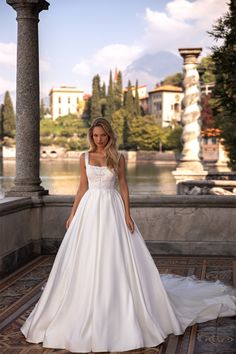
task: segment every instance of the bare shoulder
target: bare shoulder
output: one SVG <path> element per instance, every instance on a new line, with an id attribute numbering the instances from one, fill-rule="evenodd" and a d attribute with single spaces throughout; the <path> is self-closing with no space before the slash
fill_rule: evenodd
<path id="1" fill-rule="evenodd" d="M 119 162 L 123 162 L 124 163 L 125 162 L 125 158 L 123 154 L 124 153 L 119 153 L 119 157 L 118 160 Z"/>
<path id="2" fill-rule="evenodd" d="M 118 164 L 120 169 L 123 170 L 125 169 L 125 158 L 122 152 L 121 154 L 120 152 L 119 157 Z"/>
<path id="3" fill-rule="evenodd" d="M 83 152 L 80 156 L 80 164 L 85 165 L 85 152 Z"/>

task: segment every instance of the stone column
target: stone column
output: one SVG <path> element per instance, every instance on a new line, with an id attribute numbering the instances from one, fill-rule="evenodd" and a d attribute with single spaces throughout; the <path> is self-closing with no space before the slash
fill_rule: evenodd
<path id="1" fill-rule="evenodd" d="M 38 31 L 39 13 L 43 10 L 47 10 L 49 5 L 48 1 L 42 0 L 7 0 L 7 2 L 17 13 L 18 30 L 17 41 L 17 73 L 16 96 L 16 175 L 13 188 L 5 194 L 9 196 L 30 196 L 46 194 L 48 193 L 41 185 L 41 180 L 39 176 L 40 151 L 39 132 L 39 123 L 40 119 L 39 108 L 39 61 L 38 38 Z"/>
<path id="2" fill-rule="evenodd" d="M 181 120 L 183 128 L 183 131 L 181 139 L 183 144 L 183 148 L 180 161 L 175 171 L 172 172 L 176 180 L 177 186 L 177 190 L 179 193 L 178 183 L 187 180 L 204 179 L 208 172 L 204 170 L 199 156 L 200 150 L 201 124 L 200 101 L 199 76 L 197 69 L 198 57 L 203 49 L 199 48 L 181 48 L 179 51 L 184 60 L 184 67 L 183 65 L 184 73 L 184 100 L 183 98 L 184 109 Z"/>

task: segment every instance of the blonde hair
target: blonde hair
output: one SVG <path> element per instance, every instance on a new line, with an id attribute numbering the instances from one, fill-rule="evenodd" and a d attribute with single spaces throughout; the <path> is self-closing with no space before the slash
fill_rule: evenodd
<path id="1" fill-rule="evenodd" d="M 114 169 L 115 173 L 118 174 L 118 167 L 119 155 L 117 147 L 117 139 L 111 125 L 108 120 L 102 117 L 97 117 L 92 123 L 88 131 L 88 138 L 90 146 L 90 147 L 89 151 L 93 152 L 96 151 L 96 146 L 93 139 L 93 130 L 95 127 L 99 127 L 103 128 L 103 129 L 108 136 L 108 141 L 106 146 L 105 147 L 105 154 L 106 166 L 110 169 Z"/>

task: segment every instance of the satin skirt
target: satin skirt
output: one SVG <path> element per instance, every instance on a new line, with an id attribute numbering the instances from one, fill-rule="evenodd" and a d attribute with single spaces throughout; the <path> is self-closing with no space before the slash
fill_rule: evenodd
<path id="1" fill-rule="evenodd" d="M 180 277 L 172 275 L 160 275 L 142 236 L 136 224 L 134 234 L 130 232 L 125 223 L 123 202 L 120 195 L 116 190 L 96 189 L 89 189 L 82 198 L 72 221 L 64 236 L 41 296 L 21 328 L 23 334 L 28 342 L 35 343 L 42 343 L 42 347 L 67 349 L 72 352 L 126 351 L 138 348 L 158 346 L 171 333 L 178 335 L 183 333 L 187 326 L 222 316 L 232 316 L 236 314 L 236 302 L 235 291 L 219 282 L 200 281 L 192 277 Z"/>

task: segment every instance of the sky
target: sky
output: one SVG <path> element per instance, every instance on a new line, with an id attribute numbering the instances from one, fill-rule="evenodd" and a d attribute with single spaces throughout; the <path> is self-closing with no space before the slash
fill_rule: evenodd
<path id="1" fill-rule="evenodd" d="M 40 87 L 41 97 L 47 96 L 51 88 L 63 85 L 71 85 L 79 87 L 90 94 L 92 77 L 98 73 L 105 82 L 107 82 L 110 68 L 114 73 L 115 67 L 123 72 L 131 63 L 146 54 L 152 54 L 164 50 L 178 55 L 178 47 L 203 47 L 203 55 L 209 54 L 213 41 L 206 31 L 211 30 L 213 23 L 228 10 L 227 0 L 88 0 L 48 0 L 50 4 L 48 11 L 42 11 L 39 16 L 40 74 Z M 0 0 L 0 96 L 7 90 L 16 91 L 16 42 L 17 34 L 16 13 L 4 0 Z M 138 81 L 141 85 L 146 83 Z"/>

